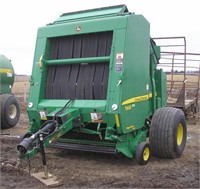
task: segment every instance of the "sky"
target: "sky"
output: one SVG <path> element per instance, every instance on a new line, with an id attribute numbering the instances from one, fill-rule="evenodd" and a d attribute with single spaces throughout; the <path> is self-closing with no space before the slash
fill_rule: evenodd
<path id="1" fill-rule="evenodd" d="M 38 28 L 54 21 L 63 13 L 90 9 L 123 4 L 127 5 L 129 11 L 134 13 L 143 15 L 147 19 L 150 24 L 150 31 L 151 37 L 161 37 L 186 36 L 187 52 L 200 53 L 200 0 L 72 0 L 36 0 L 32 1 L 24 0 L 0 0 L 1 9 L 0 14 L 0 54 L 2 54 L 11 60 L 16 74 L 22 74 L 31 75 L 36 41 Z"/>

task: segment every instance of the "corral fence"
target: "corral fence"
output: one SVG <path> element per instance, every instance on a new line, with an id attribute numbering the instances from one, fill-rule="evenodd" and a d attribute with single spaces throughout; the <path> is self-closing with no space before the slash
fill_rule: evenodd
<path id="1" fill-rule="evenodd" d="M 194 114 L 198 115 L 199 108 L 200 90 L 200 54 L 196 53 L 188 53 L 186 45 L 186 38 L 181 36 L 177 37 L 172 37 L 152 38 L 160 48 L 161 55 L 158 67 L 162 68 L 167 74 L 167 105 L 173 107 L 181 108 L 186 114 Z"/>

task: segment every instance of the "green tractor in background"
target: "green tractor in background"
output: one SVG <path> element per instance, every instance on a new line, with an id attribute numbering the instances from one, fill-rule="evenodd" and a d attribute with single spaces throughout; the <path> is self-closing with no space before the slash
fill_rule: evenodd
<path id="1" fill-rule="evenodd" d="M 18 122 L 20 115 L 20 107 L 18 101 L 15 96 L 11 94 L 11 90 L 14 82 L 14 78 L 15 76 L 13 67 L 10 60 L 3 55 L 0 55 L 0 103 L 1 107 L 0 109 L 1 113 L 0 114 L 1 126 L 0 128 L 3 129 L 8 129 L 14 127 Z"/>
<path id="2" fill-rule="evenodd" d="M 77 150 L 102 153 L 119 153 L 131 158 L 135 157 L 137 162 L 141 165 L 147 164 L 151 154 L 163 158 L 176 158 L 181 156 L 186 144 L 187 128 L 184 114 L 181 110 L 166 106 L 166 76 L 164 72 L 157 68 L 160 56 L 160 49 L 150 37 L 150 23 L 142 16 L 129 12 L 125 5 L 109 7 L 63 14 L 54 22 L 38 29 L 37 39 L 32 74 L 30 84 L 29 104 L 27 109 L 31 128 L 25 134 L 17 148 L 22 159 L 30 158 L 41 152 L 45 160 L 44 148 L 49 146 L 64 149 Z M 47 161 L 43 161 L 44 166 Z"/>

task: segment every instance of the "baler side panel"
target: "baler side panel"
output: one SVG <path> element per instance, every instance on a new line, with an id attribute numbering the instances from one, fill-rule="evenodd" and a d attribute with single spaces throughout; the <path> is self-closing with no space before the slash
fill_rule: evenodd
<path id="1" fill-rule="evenodd" d="M 40 119 L 40 115 L 38 111 L 38 105 L 41 99 L 43 99 L 45 93 L 44 89 L 45 87 L 46 73 L 46 69 L 44 65 L 43 64 L 41 68 L 39 65 L 39 61 L 41 56 L 45 54 L 47 45 L 47 39 L 38 37 L 36 42 L 36 46 L 35 51 L 33 64 L 32 71 L 32 75 L 30 81 L 30 87 L 29 98 L 28 100 L 30 105 L 27 108 L 27 110 L 31 127 L 30 126 L 30 131 L 33 132 L 37 131 L 39 128 L 41 124 Z"/>
<path id="2" fill-rule="evenodd" d="M 155 74 L 156 86 L 157 95 L 156 98 L 156 107 L 157 109 L 162 107 L 166 106 L 167 93 L 166 88 L 167 88 L 166 83 L 166 74 L 161 70 L 156 70 Z"/>
<path id="3" fill-rule="evenodd" d="M 131 15 L 128 20 L 128 24 L 126 36 L 126 49 L 124 57 L 125 57 L 124 64 L 124 71 L 122 85 L 122 97 L 121 116 L 120 116 L 123 132 L 123 133 L 127 133 L 132 131 L 143 127 L 145 120 L 151 113 L 150 100 L 151 96 L 150 81 L 150 74 L 149 69 L 150 65 L 149 61 L 150 61 L 150 27 L 148 22 L 140 15 Z"/>
<path id="4" fill-rule="evenodd" d="M 107 99 L 107 102 L 106 111 L 111 119 L 115 118 L 116 127 L 117 129 L 117 133 L 120 134 L 122 133 L 121 123 L 120 116 L 120 111 L 121 111 L 120 107 L 122 100 L 121 102 L 122 88 L 121 83 L 123 76 L 123 65 L 120 69 L 122 70 L 120 71 L 119 72 L 119 68 L 117 65 L 117 56 L 124 53 L 125 44 L 126 36 L 126 30 L 125 28 L 121 28 L 119 29 L 115 29 L 114 31 L 113 44 L 113 51 L 111 55 L 110 67 L 109 84 Z M 114 125 L 110 124 L 112 125 L 108 125 L 108 127 L 113 127 Z M 117 106 L 116 110 L 112 107 Z"/>

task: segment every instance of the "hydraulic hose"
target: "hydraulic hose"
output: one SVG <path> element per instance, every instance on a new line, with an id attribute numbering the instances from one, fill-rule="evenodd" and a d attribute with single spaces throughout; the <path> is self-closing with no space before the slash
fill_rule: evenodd
<path id="1" fill-rule="evenodd" d="M 69 106 L 74 100 L 75 99 L 70 99 L 65 105 L 62 109 L 55 113 L 54 117 L 53 115 L 53 120 L 55 121 L 57 119 L 58 115 L 62 113 L 68 106 L 69 108 Z"/>
<path id="2" fill-rule="evenodd" d="M 55 123 L 55 127 L 56 126 L 54 131 L 49 135 L 44 138 L 44 141 L 55 133 L 58 129 L 57 119 L 58 115 L 62 113 L 67 107 L 69 107 L 74 100 L 75 99 L 70 99 L 65 105 L 62 109 L 55 113 L 55 115 L 54 115 L 52 120 L 49 120 Z"/>
<path id="3" fill-rule="evenodd" d="M 159 60 L 156 53 L 154 46 L 155 43 L 151 37 L 150 40 L 150 41 L 153 52 L 156 60 L 156 63 L 159 64 Z"/>

